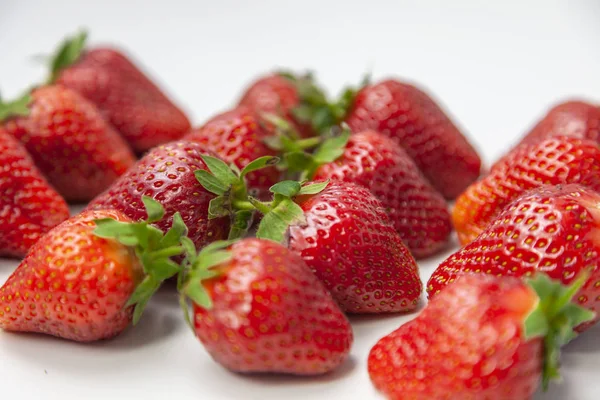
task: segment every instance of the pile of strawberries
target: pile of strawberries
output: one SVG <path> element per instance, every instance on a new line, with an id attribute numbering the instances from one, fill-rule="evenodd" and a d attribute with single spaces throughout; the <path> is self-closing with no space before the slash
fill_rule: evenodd
<path id="1" fill-rule="evenodd" d="M 540 385 L 558 377 L 559 349 L 598 320 L 600 295 L 600 107 L 573 101 L 555 107 L 520 143 L 480 178 L 481 162 L 475 150 L 437 104 L 420 89 L 393 79 L 346 89 L 338 99 L 331 102 L 310 75 L 272 74 L 255 81 L 242 95 L 239 104 L 197 127 L 124 55 L 113 48 L 87 48 L 85 33 L 64 41 L 52 60 L 48 81 L 14 101 L 0 103 L 0 256 L 25 258 L 0 289 L 0 327 L 7 331 L 37 332 L 82 342 L 112 338 L 143 317 L 144 308 L 165 280 L 176 281 L 184 316 L 214 360 L 233 371 L 312 375 L 330 372 L 346 360 L 354 335 L 346 315 L 409 312 L 416 310 L 423 289 L 416 261 L 446 249 L 453 227 L 464 247 L 442 262 L 425 287 L 431 300 L 420 315 L 374 345 L 367 363 L 373 384 L 390 399 L 529 399 Z M 70 218 L 67 203 L 88 203 L 84 211 Z M 446 201 L 456 200 L 451 214 Z"/>

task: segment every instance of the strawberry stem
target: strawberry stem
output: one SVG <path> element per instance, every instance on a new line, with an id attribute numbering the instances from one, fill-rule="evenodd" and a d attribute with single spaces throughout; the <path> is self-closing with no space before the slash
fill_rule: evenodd
<path id="1" fill-rule="evenodd" d="M 82 31 L 71 37 L 67 37 L 61 44 L 56 51 L 54 56 L 51 61 L 50 70 L 50 75 L 46 82 L 49 84 L 54 83 L 63 69 L 68 67 L 78 61 L 85 48 L 87 37 L 87 31 Z"/>
<path id="2" fill-rule="evenodd" d="M 560 349 L 577 335 L 574 330 L 579 324 L 595 319 L 595 313 L 572 302 L 573 297 L 583 286 L 589 278 L 589 271 L 585 271 L 569 286 L 562 285 L 560 281 L 553 281 L 546 274 L 540 273 L 527 282 L 536 293 L 539 299 L 537 306 L 527 317 L 524 323 L 525 340 L 543 336 L 544 353 L 542 383 L 544 390 L 548 387 L 549 382 L 560 377 L 559 368 Z"/>

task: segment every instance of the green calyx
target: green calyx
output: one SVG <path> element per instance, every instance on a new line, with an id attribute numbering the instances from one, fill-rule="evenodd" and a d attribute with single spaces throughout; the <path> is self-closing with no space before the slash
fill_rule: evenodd
<path id="1" fill-rule="evenodd" d="M 547 388 L 550 381 L 560 378 L 559 367 L 560 348 L 577 336 L 574 328 L 583 323 L 595 319 L 595 313 L 576 304 L 571 302 L 572 299 L 588 279 L 590 273 L 583 273 L 569 286 L 562 285 L 560 281 L 554 281 L 545 274 L 539 273 L 532 279 L 528 280 L 528 284 L 534 289 L 539 298 L 537 306 L 528 316 L 524 323 L 525 335 L 526 340 L 542 337 L 544 346 L 543 379 L 542 377 L 543 389 Z"/>
<path id="2" fill-rule="evenodd" d="M 9 118 L 29 115 L 30 110 L 29 106 L 32 101 L 32 97 L 30 91 L 28 91 L 19 98 L 13 101 L 7 102 L 2 102 L 0 99 L 0 122 L 1 122 Z"/>
<path id="3" fill-rule="evenodd" d="M 193 242 L 185 236 L 182 241 L 186 256 L 182 269 L 178 277 L 178 290 L 180 294 L 180 304 L 185 316 L 186 322 L 193 328 L 189 310 L 188 299 L 199 306 L 207 309 L 211 309 L 213 304 L 210 296 L 203 284 L 204 281 L 218 276 L 219 272 L 215 267 L 227 262 L 232 258 L 232 252 L 226 249 L 236 240 L 216 241 L 204 247 L 200 252 L 196 252 Z"/>
<path id="4" fill-rule="evenodd" d="M 301 123 L 310 125 L 314 131 L 319 134 L 329 130 L 333 127 L 338 125 L 343 121 L 353 104 L 357 91 L 368 83 L 369 80 L 368 75 L 357 89 L 351 87 L 344 89 L 340 97 L 335 102 L 330 102 L 322 89 L 317 86 L 311 73 L 299 77 L 288 73 L 279 74 L 293 82 L 296 86 L 300 100 L 300 104 L 292 110 L 293 115 L 296 120 Z"/>
<path id="5" fill-rule="evenodd" d="M 96 228 L 93 233 L 101 238 L 113 239 L 126 246 L 133 248 L 137 257 L 143 266 L 144 278 L 138 285 L 128 300 L 126 307 L 134 306 L 133 325 L 137 324 L 149 300 L 165 280 L 177 275 L 182 267 L 170 258 L 183 254 L 186 248 L 182 244 L 185 240 L 192 242 L 187 237 L 187 228 L 179 213 L 173 215 L 171 228 L 165 233 L 152 225 L 164 217 L 165 211 L 161 204 L 148 196 L 142 197 L 148 216 L 147 220 L 138 222 L 122 222 L 109 218 L 95 220 Z"/>
<path id="6" fill-rule="evenodd" d="M 87 35 L 87 31 L 82 31 L 70 37 L 67 37 L 61 44 L 56 51 L 50 62 L 50 75 L 47 81 L 48 84 L 55 82 L 61 71 L 78 61 L 84 50 L 86 45 Z"/>
<path id="7" fill-rule="evenodd" d="M 299 173 L 301 180 L 309 180 L 313 178 L 317 170 L 321 165 L 333 162 L 342 156 L 349 140 L 351 133 L 347 125 L 342 125 L 342 132 L 338 135 L 327 138 L 316 148 L 312 154 L 302 151 L 294 151 L 283 154 L 283 164 L 286 166 L 288 173 Z"/>
<path id="8" fill-rule="evenodd" d="M 305 223 L 305 217 L 302 209 L 294 200 L 295 196 L 317 194 L 326 188 L 329 181 L 320 182 L 304 185 L 299 182 L 293 181 L 282 181 L 272 186 L 270 190 L 273 195 L 272 201 L 268 202 L 262 202 L 250 196 L 249 200 L 254 206 L 263 216 L 256 233 L 256 238 L 271 240 L 280 243 L 284 242 L 286 238 L 286 234 L 290 225 Z"/>
<path id="9" fill-rule="evenodd" d="M 250 228 L 255 209 L 248 200 L 249 196 L 245 179 L 248 173 L 261 169 L 274 166 L 279 162 L 279 158 L 270 156 L 260 157 L 246 165 L 241 171 L 234 165 L 229 166 L 221 160 L 211 156 L 203 155 L 202 158 L 209 170 L 195 170 L 195 177 L 205 189 L 218 196 L 210 201 L 208 213 L 209 219 L 229 216 L 231 220 L 231 227 L 228 239 L 236 239 L 244 236 Z"/>

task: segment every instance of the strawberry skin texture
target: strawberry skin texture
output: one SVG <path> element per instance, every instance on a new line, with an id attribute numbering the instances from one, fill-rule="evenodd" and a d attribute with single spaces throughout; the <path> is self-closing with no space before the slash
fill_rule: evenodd
<path id="1" fill-rule="evenodd" d="M 380 340 L 371 350 L 368 360 L 368 370 L 374 385 L 390 399 L 403 400 L 455 400 L 474 399 L 497 400 L 526 400 L 532 397 L 541 379 L 543 344 L 540 338 L 528 340 L 524 339 L 523 324 L 528 314 L 536 306 L 538 298 L 534 291 L 519 279 L 481 276 L 464 276 L 431 301 L 419 316 Z"/>
<path id="2" fill-rule="evenodd" d="M 208 219 L 208 204 L 216 196 L 205 190 L 196 179 L 194 174 L 195 170 L 208 169 L 200 155 L 214 155 L 197 144 L 183 140 L 155 147 L 105 192 L 92 201 L 86 209 L 91 210 L 116 209 L 135 221 L 142 221 L 148 217 L 142 199 L 144 195 L 151 197 L 161 203 L 165 210 L 165 216 L 155 225 L 165 233 L 171 227 L 173 215 L 179 211 L 188 228 L 188 236 L 199 249 L 212 241 L 226 238 L 229 227 L 228 218 Z"/>
<path id="3" fill-rule="evenodd" d="M 8 119 L 4 126 L 7 131 L 22 142 L 38 167 L 44 174 L 48 180 L 68 202 L 83 202 L 88 201 L 104 190 L 130 167 L 134 164 L 135 160 L 133 153 L 119 135 L 102 117 L 96 107 L 74 91 L 58 85 L 42 86 L 33 91 L 29 115 Z"/>
<path id="4" fill-rule="evenodd" d="M 505 158 L 509 157 L 511 152 L 518 151 L 519 147 L 535 145 L 547 139 L 562 136 L 599 141 L 600 137 L 600 107 L 581 101 L 569 101 L 557 105 L 550 110 L 515 147 L 504 157 L 493 166 L 494 169 L 498 164 L 503 162 Z"/>
<path id="5" fill-rule="evenodd" d="M 345 120 L 353 131 L 358 132 L 369 129 L 373 129 L 387 135 L 406 150 L 426 177 L 443 196 L 449 199 L 455 198 L 470 184 L 477 179 L 480 173 L 481 161 L 475 150 L 438 105 L 425 93 L 413 86 L 393 80 L 388 80 L 372 85 L 368 85 L 359 91 Z"/>
<path id="6" fill-rule="evenodd" d="M 381 202 L 395 228 L 415 258 L 426 257 L 440 250 L 447 244 L 452 228 L 450 217 L 445 200 L 427 181 L 407 153 L 391 139 L 375 131 L 369 130 L 351 135 L 343 155 L 334 162 L 323 165 L 316 172 L 315 179 L 337 179 L 358 184 L 370 190 Z"/>
<path id="7" fill-rule="evenodd" d="M 69 209 L 64 199 L 49 185 L 35 165 L 23 146 L 13 137 L 0 127 L 0 191 L 0 256 L 23 257 L 34 243 L 42 236 L 52 228 L 69 218 Z"/>
<path id="8" fill-rule="evenodd" d="M 258 79 L 249 86 L 242 96 L 239 102 L 239 106 L 245 106 L 257 113 L 268 113 L 277 115 L 286 119 L 291 122 L 301 136 L 306 137 L 315 135 L 310 125 L 300 123 L 295 119 L 292 110 L 300 104 L 300 98 L 296 87 L 293 82 L 280 75 L 272 74 Z"/>
<path id="9" fill-rule="evenodd" d="M 190 122 L 183 112 L 172 103 L 153 82 L 148 79 L 125 55 L 113 49 L 105 48 L 98 48 L 86 51 L 77 62 L 61 71 L 57 82 L 78 92 L 95 104 L 104 116 L 121 134 L 136 152 L 141 153 L 160 144 L 179 139 L 190 129 Z"/>
<path id="10" fill-rule="evenodd" d="M 131 221 L 120 212 L 103 210 L 83 213 L 57 226 L 35 244 L 28 255 L 0 289 L 0 328 L 9 331 L 42 333 L 76 341 L 87 342 L 110 338 L 122 332 L 131 321 L 132 309 L 124 306 L 143 275 L 142 267 L 133 251 L 113 240 L 102 239 L 94 235 L 95 219 L 110 218 L 126 222 Z"/>
<path id="11" fill-rule="evenodd" d="M 594 270 L 587 282 L 574 298 L 583 307 L 588 308 L 596 313 L 600 312 L 600 238 L 598 234 L 600 226 L 600 195 L 591 189 L 578 185 L 545 186 L 526 193 L 507 207 L 481 234 L 478 238 L 451 256 L 440 265 L 432 275 L 427 286 L 429 297 L 434 297 L 459 276 L 466 274 L 479 273 L 498 275 L 530 276 L 537 271 L 543 271 L 551 278 L 569 284 L 587 268 Z M 596 322 L 596 320 L 579 327 L 580 331 Z"/>
<path id="12" fill-rule="evenodd" d="M 330 292 L 344 311 L 354 313 L 407 312 L 415 309 L 422 291 L 417 265 L 399 236 L 391 224 L 380 203 L 367 189 L 350 183 L 332 182 L 321 192 L 312 196 L 302 196 L 297 200 L 304 212 L 306 219 L 306 224 L 291 226 L 289 248 L 303 259 Z"/>
<path id="13" fill-rule="evenodd" d="M 266 129 L 256 114 L 246 107 L 239 107 L 216 116 L 211 119 L 203 126 L 190 132 L 184 139 L 201 144 L 205 149 L 213 152 L 225 162 L 234 164 L 241 169 L 256 158 L 264 156 L 276 156 L 277 152 L 267 147 L 263 140 L 272 135 L 272 132 Z M 262 193 L 267 192 L 269 188 L 280 180 L 280 172 L 275 168 L 267 168 L 247 174 L 247 181 L 250 188 L 256 189 Z"/>
<path id="14" fill-rule="evenodd" d="M 579 183 L 600 191 L 600 149 L 595 142 L 575 138 L 562 137 L 545 140 L 532 147 L 523 147 L 518 151 L 512 153 L 502 164 L 498 166 L 487 176 L 467 189 L 456 201 L 452 216 L 453 222 L 461 243 L 466 244 L 475 239 L 498 214 L 513 200 L 526 191 L 544 185 L 554 185 L 572 183 Z"/>
<path id="15" fill-rule="evenodd" d="M 328 372 L 340 365 L 347 358 L 353 339 L 351 326 L 328 292 L 300 258 L 281 245 L 271 241 L 256 239 L 244 239 L 231 246 L 232 256 L 231 260 L 216 268 L 223 274 L 204 283 L 212 298 L 213 306 L 209 311 L 194 305 L 194 323 L 197 336 L 214 359 L 228 369 L 238 372 L 271 372 L 304 375 L 314 375 Z"/>

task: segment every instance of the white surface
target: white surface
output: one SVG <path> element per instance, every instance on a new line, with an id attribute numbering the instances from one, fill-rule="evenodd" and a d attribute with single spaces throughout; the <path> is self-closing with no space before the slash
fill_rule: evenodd
<path id="1" fill-rule="evenodd" d="M 282 1 L 89 1 L 0 0 L 0 84 L 5 98 L 14 96 L 43 75 L 43 68 L 31 61 L 31 55 L 49 52 L 63 35 L 87 25 L 94 43 L 115 42 L 128 50 L 189 112 L 196 124 L 229 106 L 253 76 L 277 66 L 314 69 L 334 94 L 345 84 L 357 82 L 363 72 L 371 70 L 375 78 L 391 75 L 406 77 L 428 88 L 448 108 L 489 162 L 497 157 L 553 103 L 570 96 L 600 100 L 600 1 L 508 1 L 495 3 L 470 1 L 326 1 L 322 0 Z M 315 379 L 280 377 L 247 377 L 231 374 L 213 362 L 183 323 L 173 292 L 164 289 L 153 301 L 141 324 L 114 340 L 93 345 L 82 345 L 34 335 L 0 334 L 0 384 L 5 398 L 70 400 L 120 398 L 173 399 L 378 399 L 368 379 L 365 362 L 370 347 L 382 336 L 413 316 L 352 318 L 355 340 L 351 359 L 337 374 Z M 600 386 L 595 383 L 600 365 L 600 327 L 584 334 L 564 350 L 563 383 L 535 400 L 589 400 L 600 398 Z M 4 280 L 18 263 L 0 259 L 0 281 Z M 423 279 L 427 278 L 443 256 L 421 263 Z"/>

